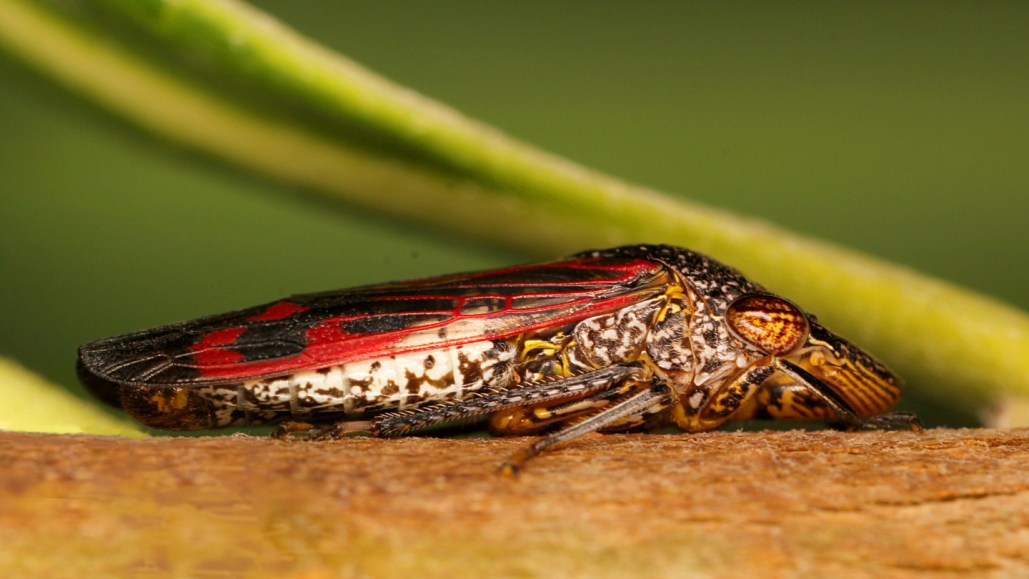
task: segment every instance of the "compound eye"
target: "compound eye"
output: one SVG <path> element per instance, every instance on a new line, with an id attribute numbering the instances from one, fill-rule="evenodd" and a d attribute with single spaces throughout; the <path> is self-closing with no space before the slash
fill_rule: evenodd
<path id="1" fill-rule="evenodd" d="M 785 300 L 769 295 L 754 294 L 743 296 L 732 302 L 727 309 L 726 318 L 729 328 L 737 337 L 769 354 L 778 355 L 789 353 L 804 343 L 808 336 L 808 324 L 806 316 L 796 306 Z"/>

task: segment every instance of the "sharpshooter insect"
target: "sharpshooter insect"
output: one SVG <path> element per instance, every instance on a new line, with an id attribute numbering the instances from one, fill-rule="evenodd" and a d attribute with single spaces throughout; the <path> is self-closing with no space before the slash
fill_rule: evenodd
<path id="1" fill-rule="evenodd" d="M 671 425 L 688 432 L 710 430 L 727 422 L 761 418 L 821 420 L 848 429 L 919 427 L 915 416 L 884 413 L 900 398 L 899 379 L 865 352 L 821 326 L 814 317 L 709 257 L 679 247 L 643 245 L 585 252 L 554 262 L 297 296 L 248 309 L 93 342 L 79 348 L 79 377 L 97 396 L 120 407 L 147 426 L 176 430 L 205 429 L 283 421 L 281 432 L 331 438 L 359 431 L 389 438 L 436 426 L 482 421 L 497 435 L 545 434 L 502 467 L 511 473 L 542 450 L 594 431 L 650 430 Z"/>

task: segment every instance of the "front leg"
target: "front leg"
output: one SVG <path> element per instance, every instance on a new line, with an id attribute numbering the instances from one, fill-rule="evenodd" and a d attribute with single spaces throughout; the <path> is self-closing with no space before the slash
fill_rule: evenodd
<path id="1" fill-rule="evenodd" d="M 732 418 L 753 399 L 765 381 L 775 372 L 775 368 L 767 362 L 748 368 L 726 384 L 717 386 L 712 392 L 696 386 L 689 389 L 680 398 L 680 404 L 673 412 L 672 417 L 678 427 L 687 432 L 698 432 L 717 428 Z"/>

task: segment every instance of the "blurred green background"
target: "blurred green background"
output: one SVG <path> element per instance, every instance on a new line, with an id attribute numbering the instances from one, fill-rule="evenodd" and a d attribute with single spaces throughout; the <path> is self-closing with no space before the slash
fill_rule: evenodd
<path id="1" fill-rule="evenodd" d="M 397 81 L 543 148 L 628 180 L 770 221 L 911 266 L 1026 308 L 1029 304 L 1029 73 L 1029 11 L 1024 3 L 776 3 L 412 2 L 266 0 L 254 3 L 310 36 Z M 92 339 L 258 303 L 289 294 L 525 261 L 526 257 L 315 201 L 159 142 L 55 87 L 5 54 L 0 55 L 0 352 L 73 390 L 75 347 Z"/>

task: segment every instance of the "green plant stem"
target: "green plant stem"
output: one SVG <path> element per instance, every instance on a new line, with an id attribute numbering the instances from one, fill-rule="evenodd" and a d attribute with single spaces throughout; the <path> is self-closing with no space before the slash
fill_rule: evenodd
<path id="1" fill-rule="evenodd" d="M 0 0 L 0 43 L 65 86 L 152 133 L 248 170 L 365 208 L 549 257 L 581 249 L 647 241 L 679 244 L 712 254 L 819 315 L 828 325 L 869 348 L 907 378 L 910 386 L 952 405 L 985 409 L 1005 397 L 1029 397 L 1029 317 L 1025 312 L 933 278 L 767 224 L 636 187 L 537 150 L 384 79 L 306 39 L 249 6 L 226 0 L 169 2 L 122 0 L 97 2 L 167 53 L 184 53 L 208 64 L 207 75 L 145 56 L 48 4 L 24 0 Z M 258 114 L 258 104 L 216 88 L 208 76 L 225 76 L 250 86 L 249 95 L 267 95 L 345 130 L 326 132 L 292 118 Z"/>
<path id="2" fill-rule="evenodd" d="M 139 437 L 146 436 L 142 429 L 128 421 L 116 418 L 94 406 L 83 402 L 60 387 L 50 383 L 15 363 L 0 357 L 0 392 L 4 393 L 4 402 L 0 410 L 0 430 L 63 433 L 84 433 Z"/>

